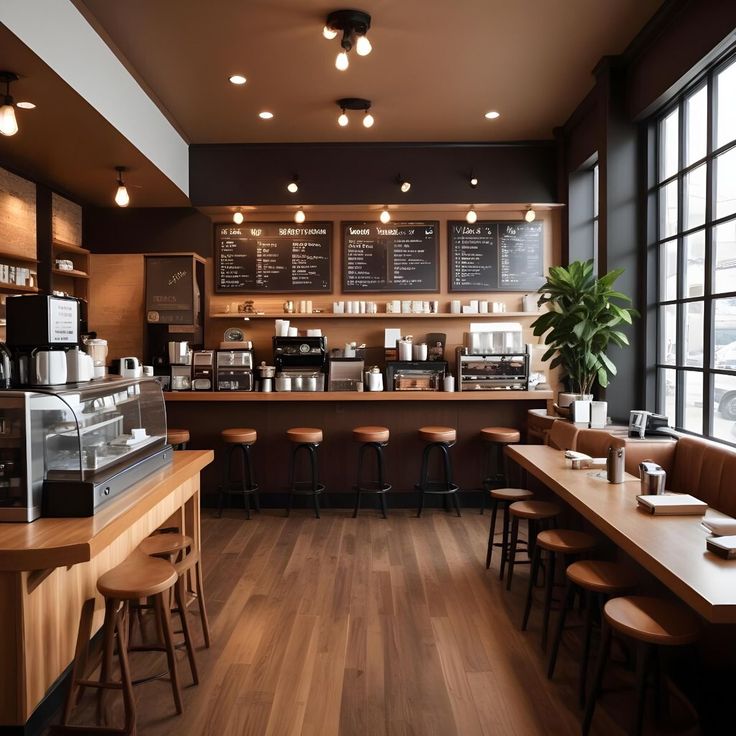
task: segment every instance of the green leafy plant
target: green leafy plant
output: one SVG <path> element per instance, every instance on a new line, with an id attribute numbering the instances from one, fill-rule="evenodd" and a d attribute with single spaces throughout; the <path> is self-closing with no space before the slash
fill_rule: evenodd
<path id="1" fill-rule="evenodd" d="M 543 357 L 545 361 L 552 357 L 551 368 L 561 366 L 571 380 L 573 390 L 583 395 L 591 394 L 596 380 L 604 389 L 608 384 L 610 375 L 616 375 L 616 367 L 606 353 L 609 345 L 628 346 L 629 340 L 620 328 L 625 324 L 630 324 L 639 312 L 628 306 L 632 300 L 622 293 L 611 288 L 624 269 L 614 270 L 599 278 L 595 277 L 592 261 L 575 261 L 568 266 L 550 267 L 546 283 L 538 290 L 542 295 L 538 302 L 540 306 L 547 304 L 550 309 L 532 322 L 533 334 L 538 337 L 542 335 L 548 348 Z"/>

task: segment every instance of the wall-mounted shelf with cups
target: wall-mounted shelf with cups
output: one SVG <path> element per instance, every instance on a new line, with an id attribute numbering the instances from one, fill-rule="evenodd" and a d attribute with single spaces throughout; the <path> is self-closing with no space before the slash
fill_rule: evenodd
<path id="1" fill-rule="evenodd" d="M 88 294 L 89 266 L 90 251 L 77 245 L 56 239 L 52 243 L 52 290 L 63 292 L 71 296 L 87 299 Z M 73 269 L 63 269 L 56 266 L 57 260 L 71 261 Z"/>
<path id="2" fill-rule="evenodd" d="M 465 314 L 449 313 L 381 313 L 372 314 L 319 312 L 313 313 L 275 313 L 217 313 L 208 315 L 214 319 L 244 319 L 248 320 L 267 319 L 281 319 L 286 318 L 290 320 L 301 319 L 371 319 L 375 320 L 392 319 L 462 319 L 467 320 L 490 319 L 501 319 L 525 317 L 537 317 L 542 312 L 498 312 Z"/>

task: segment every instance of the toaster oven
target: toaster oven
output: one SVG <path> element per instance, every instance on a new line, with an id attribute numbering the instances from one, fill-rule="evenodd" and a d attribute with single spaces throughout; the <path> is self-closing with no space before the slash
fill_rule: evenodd
<path id="1" fill-rule="evenodd" d="M 458 348 L 457 361 L 459 378 L 458 385 L 460 391 L 487 390 L 524 390 L 528 389 L 529 367 L 529 357 L 527 353 L 499 354 L 467 355 L 463 353 L 463 348 Z"/>
<path id="2" fill-rule="evenodd" d="M 447 363 L 443 361 L 390 361 L 386 363 L 387 391 L 441 391 L 443 380 L 447 371 Z"/>

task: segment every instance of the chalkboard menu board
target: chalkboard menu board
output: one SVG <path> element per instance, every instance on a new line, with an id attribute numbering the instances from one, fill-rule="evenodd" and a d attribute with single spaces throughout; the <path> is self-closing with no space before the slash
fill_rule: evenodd
<path id="1" fill-rule="evenodd" d="M 452 221 L 447 224 L 450 262 L 449 275 L 450 280 L 449 289 L 454 292 L 507 291 L 536 291 L 544 282 L 544 222 L 507 221 L 501 222 L 479 221 L 472 225 L 458 221 Z"/>
<path id="2" fill-rule="evenodd" d="M 343 292 L 430 292 L 439 290 L 438 273 L 438 237 L 439 223 L 435 221 L 379 224 L 372 222 L 342 222 Z"/>
<path id="3" fill-rule="evenodd" d="M 332 223 L 306 223 L 301 225 L 281 222 L 249 223 L 241 225 L 217 225 L 215 235 L 215 291 L 233 293 L 274 292 L 331 292 Z"/>

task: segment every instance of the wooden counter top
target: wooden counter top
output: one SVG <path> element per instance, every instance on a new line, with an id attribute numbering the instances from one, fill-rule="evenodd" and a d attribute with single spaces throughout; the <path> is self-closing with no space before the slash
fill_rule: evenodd
<path id="1" fill-rule="evenodd" d="M 0 523 L 0 571 L 38 570 L 72 565 L 90 560 L 166 496 L 213 461 L 215 455 L 211 450 L 174 452 L 172 464 L 161 469 L 108 503 L 94 517 L 62 519 L 50 519 L 42 518 L 30 523 Z"/>
<path id="2" fill-rule="evenodd" d="M 552 399 L 555 392 L 542 390 L 536 391 L 499 390 L 495 391 L 451 392 L 413 392 L 409 391 L 397 392 L 386 391 L 380 392 L 251 392 L 225 391 L 178 391 L 164 393 L 166 401 L 175 402 L 346 402 L 407 401 L 545 401 Z"/>

